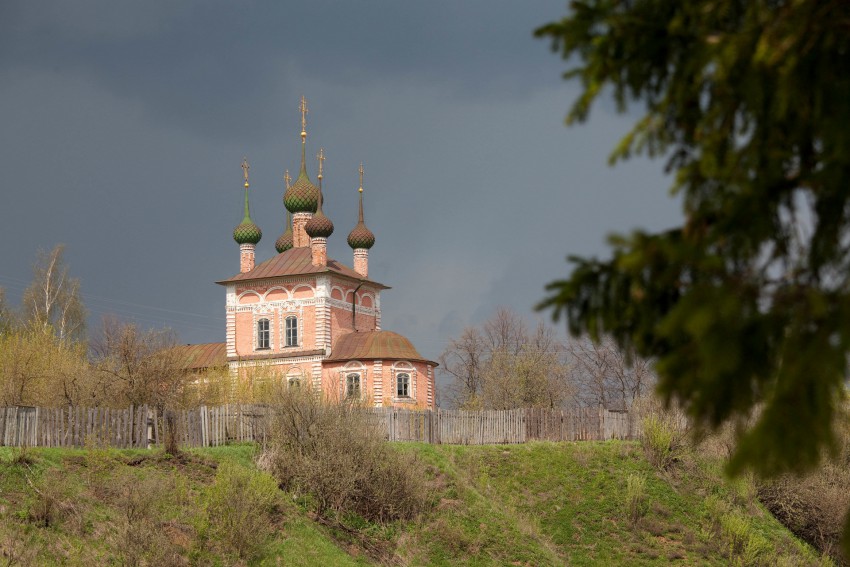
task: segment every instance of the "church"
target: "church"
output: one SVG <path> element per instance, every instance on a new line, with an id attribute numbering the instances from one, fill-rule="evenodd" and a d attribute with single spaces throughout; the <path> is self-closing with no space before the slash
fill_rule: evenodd
<path id="1" fill-rule="evenodd" d="M 352 268 L 327 256 L 327 242 L 334 232 L 334 223 L 323 213 L 323 150 L 318 151 L 317 185 L 308 176 L 306 161 L 306 100 L 301 97 L 301 158 L 299 175 L 292 184 L 287 171 L 283 201 L 287 212 L 285 230 L 275 242 L 276 255 L 257 264 L 254 251 L 263 234 L 250 215 L 248 162 L 243 160 L 244 194 L 244 217 L 232 234 L 239 247 L 239 273 L 217 282 L 226 289 L 226 342 L 192 346 L 186 351 L 193 354 L 195 368 L 226 362 L 233 380 L 250 381 L 259 366 L 265 373 L 291 386 L 309 387 L 333 400 L 354 399 L 375 407 L 435 408 L 435 362 L 423 358 L 405 336 L 381 328 L 381 292 L 391 288 L 369 278 L 369 252 L 377 240 L 364 221 L 363 188 L 363 169 L 360 165 L 359 206 L 357 221 L 346 240 L 352 251 Z"/>

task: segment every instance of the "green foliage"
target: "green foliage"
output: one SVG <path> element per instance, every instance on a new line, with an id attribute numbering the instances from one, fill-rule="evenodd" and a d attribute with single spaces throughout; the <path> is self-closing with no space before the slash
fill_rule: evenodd
<path id="1" fill-rule="evenodd" d="M 668 415 L 652 413 L 642 419 L 642 430 L 641 443 L 648 460 L 653 466 L 660 470 L 666 470 L 681 459 L 685 447 L 684 442 L 684 432 L 677 427 L 673 420 Z"/>
<path id="2" fill-rule="evenodd" d="M 850 72 L 850 36 L 846 29 L 850 7 L 844 0 L 694 0 L 574 0 L 568 17 L 536 30 L 577 67 L 565 76 L 581 80 L 584 90 L 569 114 L 568 123 L 585 121 L 599 93 L 612 92 L 621 111 L 632 101 L 645 101 L 646 113 L 611 156 L 612 161 L 628 158 L 634 151 L 665 157 L 674 177 L 672 191 L 683 198 L 684 225 L 661 233 L 610 237 L 614 255 L 609 261 L 577 258 L 571 278 L 549 284 L 550 296 L 540 305 L 567 319 L 571 332 L 613 336 L 621 347 L 634 347 L 640 356 L 656 359 L 660 390 L 669 398 L 680 400 L 698 426 L 714 427 L 761 407 L 754 425 L 742 429 L 730 466 L 733 473 L 749 467 L 764 475 L 809 469 L 836 446 L 832 425 L 837 406 L 843 398 L 850 339 L 850 275 L 847 238 L 850 222 Z"/>
<path id="3" fill-rule="evenodd" d="M 63 344 L 50 328 L 42 326 L 27 326 L 14 328 L 0 334 L 0 406 L 31 405 L 57 406 L 78 401 L 94 390 L 93 384 L 86 380 L 87 363 L 85 347 L 80 344 Z"/>
<path id="4" fill-rule="evenodd" d="M 279 502 L 280 496 L 276 483 L 268 474 L 257 472 L 226 461 L 218 469 L 215 480 L 206 492 L 206 521 L 209 528 L 208 536 L 231 551 L 240 559 L 249 559 L 255 557 L 269 538 L 271 534 L 272 523 L 270 519 Z"/>
<path id="5" fill-rule="evenodd" d="M 632 524 L 636 524 L 639 519 L 645 515 L 648 509 L 646 490 L 646 478 L 636 473 L 630 473 L 627 478 L 626 494 L 625 499 L 627 517 Z"/>

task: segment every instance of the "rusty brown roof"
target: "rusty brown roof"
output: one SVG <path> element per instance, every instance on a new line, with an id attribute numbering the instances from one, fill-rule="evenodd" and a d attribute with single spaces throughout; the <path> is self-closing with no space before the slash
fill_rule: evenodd
<path id="1" fill-rule="evenodd" d="M 185 368 L 194 370 L 198 370 L 212 367 L 223 366 L 227 365 L 226 348 L 226 343 L 205 343 L 203 344 L 191 344 L 178 346 L 177 348 L 185 359 Z"/>
<path id="2" fill-rule="evenodd" d="M 399 334 L 389 331 L 368 331 L 366 332 L 351 332 L 341 336 L 333 344 L 329 361 L 375 359 L 381 359 L 421 361 L 437 364 L 423 358 L 407 338 Z"/>
<path id="3" fill-rule="evenodd" d="M 327 259 L 327 266 L 313 266 L 312 261 L 312 255 L 310 247 L 299 247 L 290 249 L 271 258 L 257 265 L 249 272 L 238 274 L 230 278 L 215 283 L 222 284 L 285 276 L 324 273 L 331 272 L 352 279 L 360 281 L 364 279 L 361 275 L 352 269 L 330 258 Z M 382 289 L 389 289 L 388 286 L 366 279 L 373 285 Z"/>

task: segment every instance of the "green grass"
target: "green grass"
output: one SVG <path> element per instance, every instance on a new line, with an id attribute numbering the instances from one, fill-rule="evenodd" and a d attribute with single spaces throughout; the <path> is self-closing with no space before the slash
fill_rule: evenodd
<path id="1" fill-rule="evenodd" d="M 724 482 L 718 462 L 694 458 L 671 474 L 660 474 L 648 463 L 639 445 L 625 442 L 531 443 L 523 445 L 478 447 L 446 446 L 419 446 L 412 449 L 437 470 L 435 477 L 441 487 L 437 508 L 419 524 L 409 527 L 413 552 L 398 551 L 410 564 L 461 565 L 665 565 L 673 561 L 696 565 L 807 565 L 822 564 L 818 555 L 796 539 L 757 503 L 751 481 Z M 632 523 L 627 488 L 630 474 L 644 479 L 645 510 L 637 521 Z M 736 545 L 727 528 L 731 518 L 743 519 L 744 546 Z"/>
<path id="2" fill-rule="evenodd" d="M 191 451 L 183 458 L 145 450 L 117 450 L 33 449 L 26 451 L 24 462 L 16 462 L 21 451 L 0 447 L 0 562 L 12 565 L 60 565 L 131 564 L 138 559 L 142 565 L 184 561 L 196 564 L 231 565 L 239 560 L 232 552 L 202 537 L 205 521 L 202 511 L 205 492 L 210 490 L 220 463 L 230 462 L 260 475 L 251 461 L 257 449 L 251 444 Z M 313 522 L 281 491 L 276 515 L 270 519 L 272 533 L 255 556 L 245 562 L 252 565 L 358 565 L 369 564 L 340 548 L 321 526 Z M 149 504 L 126 501 L 130 491 L 138 491 L 152 500 L 142 519 L 132 518 L 133 506 L 145 508 Z M 55 501 L 50 519 L 45 523 L 40 512 L 46 500 Z M 146 536 L 145 541 L 133 542 L 126 535 L 130 525 Z"/>
<path id="3" fill-rule="evenodd" d="M 280 492 L 275 513 L 269 517 L 270 535 L 252 557 L 241 562 L 252 565 L 364 565 L 386 563 L 409 565 L 665 565 L 673 561 L 691 565 L 808 565 L 829 564 L 795 538 L 757 503 L 751 480 L 723 481 L 719 461 L 692 456 L 669 472 L 660 473 L 649 464 L 638 444 L 625 442 L 585 442 L 476 447 L 455 446 L 395 445 L 399 450 L 415 452 L 430 483 L 432 509 L 415 521 L 381 526 L 348 516 L 339 524 L 318 522 L 308 501 Z M 228 549 L 204 536 L 211 520 L 202 513 L 220 464 L 227 462 L 262 476 L 253 464 L 257 447 L 248 444 L 188 451 L 182 458 L 153 451 L 34 449 L 19 460 L 20 451 L 0 447 L 0 558 L 19 552 L 21 564 L 119 564 L 136 557 L 149 564 L 161 564 L 165 550 L 193 564 L 230 565 L 240 560 Z M 145 507 L 148 520 L 136 522 L 156 545 L 137 544 L 127 538 L 128 512 L 135 505 Z M 628 477 L 643 479 L 643 504 L 637 516 L 629 505 Z M 151 504 L 128 502 L 120 488 L 130 486 L 150 494 Z M 45 523 L 44 501 L 54 502 Z"/>

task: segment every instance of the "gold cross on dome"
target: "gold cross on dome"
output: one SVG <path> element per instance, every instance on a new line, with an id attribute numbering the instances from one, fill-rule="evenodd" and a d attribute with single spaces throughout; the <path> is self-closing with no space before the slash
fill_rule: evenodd
<path id="1" fill-rule="evenodd" d="M 361 192 L 362 194 L 363 188 L 362 189 L 363 182 L 363 177 L 364 171 L 363 164 L 361 161 L 359 168 L 359 192 Z"/>
<path id="2" fill-rule="evenodd" d="M 243 157 L 243 161 L 242 162 L 241 167 L 243 170 L 243 176 L 246 184 L 248 183 L 249 175 L 248 171 L 250 167 L 247 161 L 247 157 Z"/>
<path id="3" fill-rule="evenodd" d="M 285 183 L 285 187 L 288 189 L 290 185 L 291 179 L 290 173 L 289 172 L 287 168 L 285 171 L 284 179 Z"/>
<path id="4" fill-rule="evenodd" d="M 323 148 L 320 148 L 320 149 L 317 155 L 318 165 L 318 176 L 321 177 L 323 173 L 323 163 L 325 159 Z"/>
<path id="5" fill-rule="evenodd" d="M 307 103 L 306 99 L 302 94 L 300 102 L 300 107 L 299 107 L 302 117 L 302 131 L 306 131 L 306 116 L 308 112 Z"/>

